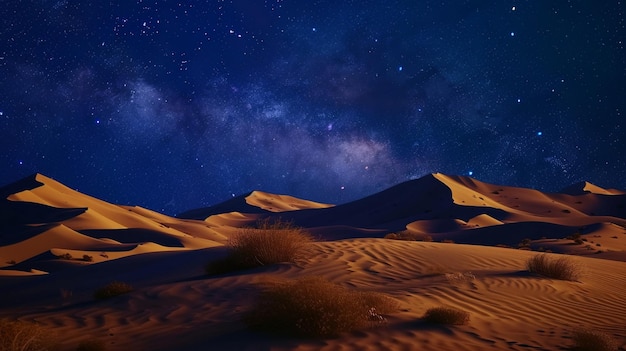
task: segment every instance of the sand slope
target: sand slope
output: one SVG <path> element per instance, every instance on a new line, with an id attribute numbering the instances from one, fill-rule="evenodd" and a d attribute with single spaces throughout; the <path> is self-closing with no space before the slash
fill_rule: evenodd
<path id="1" fill-rule="evenodd" d="M 89 336 L 105 340 L 109 350 L 145 349 L 162 350 L 190 350 L 207 348 L 225 350 L 413 350 L 520 350 L 531 349 L 554 350 L 571 344 L 570 335 L 573 328 L 584 327 L 602 330 L 626 346 L 626 296 L 623 283 L 626 279 L 626 263 L 579 257 L 574 258 L 585 267 L 587 274 L 578 282 L 557 281 L 529 274 L 524 269 L 525 260 L 535 253 L 525 251 L 453 244 L 407 242 L 382 239 L 352 239 L 343 241 L 323 242 L 313 244 L 311 256 L 295 265 L 284 264 L 218 277 L 201 276 L 202 263 L 220 254 L 216 251 L 184 251 L 174 256 L 141 255 L 104 263 L 72 274 L 61 272 L 53 284 L 38 284 L 31 279 L 0 279 L 0 283 L 8 291 L 22 290 L 22 296 L 9 296 L 3 301 L 14 303 L 10 309 L 2 308 L 2 314 L 17 313 L 25 320 L 35 320 L 62 333 L 68 348 Z M 401 310 L 388 316 L 386 327 L 345 334 L 337 339 L 317 340 L 287 339 L 249 332 L 240 319 L 252 303 L 261 283 L 270 279 L 293 279 L 304 275 L 321 275 L 333 281 L 355 289 L 378 291 L 390 295 L 400 303 Z M 420 318 L 428 308 L 441 305 L 458 307 L 471 313 L 469 325 L 450 327 L 425 324 Z M 96 288 L 107 274 L 109 278 L 132 281 L 136 289 L 133 293 L 108 301 L 97 302 L 90 299 L 89 292 Z M 25 305 L 18 302 L 31 295 L 41 297 Z M 72 296 L 63 298 L 61 290 L 74 292 Z M 118 266 L 133 268 L 122 273 Z"/>
<path id="2" fill-rule="evenodd" d="M 286 195 L 281 195 L 258 191 L 252 191 L 250 193 L 238 196 L 216 205 L 208 207 L 190 210 L 182 213 L 178 215 L 179 218 L 198 219 L 205 219 L 213 215 L 235 212 L 256 214 L 261 213 L 276 212 L 295 211 L 305 209 L 314 209 L 331 207 L 334 205 L 310 201 Z"/>
<path id="3" fill-rule="evenodd" d="M 56 270 L 81 265 L 98 263 L 109 260 L 145 252 L 203 248 L 221 245 L 228 238 L 213 230 L 205 222 L 175 219 L 144 208 L 114 205 L 81 193 L 40 174 L 36 174 L 4 187 L 0 191 L 7 198 L 0 200 L 1 219 L 0 230 L 0 268 L 0 275 L 22 275 L 35 269 L 37 274 L 48 269 Z M 66 262 L 54 262 L 64 257 Z"/>
<path id="4" fill-rule="evenodd" d="M 487 184 L 471 178 L 436 174 L 398 185 L 377 194 L 346 204 L 334 206 L 256 191 L 213 207 L 190 211 L 176 219 L 141 207 L 114 205 L 73 190 L 49 178 L 38 174 L 0 189 L 0 263 L 0 316 L 38 322 L 62 336 L 62 350 L 75 350 L 80 341 L 94 337 L 105 342 L 108 350 L 416 350 L 563 350 L 570 346 L 573 329 L 580 327 L 603 331 L 626 349 L 626 245 L 625 193 L 581 183 L 559 194 L 547 194 L 534 190 Z M 398 301 L 401 309 L 386 316 L 386 326 L 349 333 L 334 339 L 309 340 L 283 338 L 249 331 L 240 318 L 249 310 L 264 283 L 284 279 L 294 279 L 307 275 L 319 275 L 350 288 L 383 292 Z M 287 219 L 308 228 L 320 241 L 309 246 L 309 255 L 293 264 L 285 263 L 218 276 L 206 276 L 203 266 L 228 254 L 224 245 L 239 228 L 268 217 Z M 586 272 L 578 282 L 558 281 L 527 273 L 524 262 L 537 253 L 527 249 L 567 253 Z M 428 308 L 444 305 L 470 311 L 470 323 L 462 326 L 441 326 L 424 323 L 421 318 Z M 116 279 L 132 284 L 134 292 L 106 301 L 93 300 L 94 290 Z M 457 244 L 381 239 L 386 233 L 402 231 L 431 236 L 435 241 L 452 240 Z M 515 249 L 524 240 L 526 250 Z"/>
<path id="5" fill-rule="evenodd" d="M 517 246 L 524 240 L 529 239 L 532 247 L 554 250 L 558 252 L 601 255 L 610 259 L 626 260 L 626 252 L 614 241 L 623 242 L 626 224 L 626 194 L 617 190 L 606 190 L 588 183 L 582 183 L 569 188 L 569 193 L 547 194 L 536 190 L 488 184 L 469 177 L 434 174 L 403 183 L 368 197 L 345 204 L 330 207 L 304 208 L 300 210 L 275 213 L 256 211 L 252 213 L 236 212 L 213 214 L 207 218 L 202 217 L 203 210 L 186 212 L 195 214 L 213 225 L 235 226 L 250 225 L 260 218 L 278 218 L 292 221 L 299 225 L 310 229 L 323 238 L 331 240 L 359 237 L 381 237 L 388 233 L 406 230 L 418 234 L 428 234 L 438 241 L 447 240 L 469 244 Z M 598 237 L 590 247 L 587 243 L 574 245 L 573 240 L 565 240 L 545 246 L 540 240 L 560 240 L 578 235 L 585 239 Z M 614 226 L 612 232 L 598 230 L 607 226 Z M 274 208 L 285 208 L 290 205 L 283 204 Z M 335 228 L 346 228 L 342 232 Z"/>

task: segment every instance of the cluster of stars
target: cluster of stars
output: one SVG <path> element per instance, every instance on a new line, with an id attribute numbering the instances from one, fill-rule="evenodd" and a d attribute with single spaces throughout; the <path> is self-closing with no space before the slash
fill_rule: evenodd
<path id="1" fill-rule="evenodd" d="M 432 2 L 349 3 L 336 1 L 288 2 L 281 0 L 250 2 L 223 0 L 205 2 L 136 1 L 87 3 L 66 1 L 8 2 L 0 11 L 6 22 L 0 54 L 0 88 L 4 95 L 0 112 L 2 184 L 39 171 L 112 202 L 135 203 L 172 213 L 215 202 L 255 189 L 288 194 L 325 202 L 342 202 L 370 194 L 391 185 L 432 172 L 477 176 L 487 182 L 553 189 L 582 179 L 626 187 L 615 175 L 626 166 L 623 150 L 624 72 L 614 68 L 623 66 L 624 18 L 615 4 L 596 5 L 538 2 L 511 5 Z M 144 177 L 156 178 L 154 185 L 146 184 Z"/>

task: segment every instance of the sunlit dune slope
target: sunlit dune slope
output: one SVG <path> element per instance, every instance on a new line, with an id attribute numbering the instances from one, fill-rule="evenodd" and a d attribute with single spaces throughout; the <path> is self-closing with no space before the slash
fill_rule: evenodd
<path id="1" fill-rule="evenodd" d="M 202 221 L 183 220 L 170 217 L 144 208 L 114 205 L 71 189 L 60 183 L 40 174 L 35 175 L 1 188 L 0 192 L 7 198 L 0 200 L 0 267 L 4 267 L 0 274 L 15 274 L 9 271 L 29 271 L 35 267 L 64 267 L 68 265 L 92 264 L 133 254 L 155 251 L 204 248 L 219 245 L 227 240 L 225 236 L 211 229 L 209 225 Z M 63 265 L 51 265 L 37 261 L 50 261 L 57 257 L 64 258 L 67 262 Z M 141 247 L 141 250 L 128 249 L 130 247 Z"/>
<path id="2" fill-rule="evenodd" d="M 123 258 L 75 271 L 26 279 L 0 278 L 0 283 L 8 293 L 2 301 L 0 316 L 16 312 L 25 320 L 36 320 L 64 335 L 63 343 L 71 350 L 82 340 L 96 338 L 106 342 L 107 350 L 147 349 L 156 350 L 194 350 L 207 348 L 225 350 L 412 350 L 513 350 L 532 349 L 553 350 L 571 346 L 573 329 L 584 328 L 602 331 L 622 345 L 626 345 L 626 296 L 623 283 L 626 278 L 626 263 L 580 257 L 570 258 L 586 272 L 578 281 L 560 281 L 528 273 L 525 267 L 526 260 L 536 254 L 532 252 L 470 245 L 398 241 L 382 239 L 352 239 L 311 244 L 309 256 L 294 265 L 283 264 L 214 277 L 203 276 L 202 267 L 205 261 L 222 257 L 219 248 L 190 251 L 153 253 Z M 332 339 L 296 339 L 250 332 L 242 320 L 264 285 L 286 279 L 296 279 L 308 275 L 322 276 L 331 281 L 353 289 L 380 292 L 392 297 L 399 305 L 398 311 L 385 315 L 386 325 L 343 335 Z M 421 318 L 428 309 L 444 305 L 470 312 L 469 323 L 459 326 L 442 326 L 425 323 Z M 106 303 L 93 301 L 90 293 L 104 283 L 102 277 L 131 282 L 136 290 Z M 73 293 L 59 294 L 59 288 Z"/>

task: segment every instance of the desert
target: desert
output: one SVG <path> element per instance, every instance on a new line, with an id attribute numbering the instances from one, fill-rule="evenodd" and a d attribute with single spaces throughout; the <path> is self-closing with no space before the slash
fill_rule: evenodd
<path id="1" fill-rule="evenodd" d="M 358 200 L 335 206 L 256 190 L 210 207 L 193 209 L 173 217 L 137 206 L 117 205 L 86 195 L 39 173 L 0 188 L 0 288 L 1 350 L 15 350 L 6 342 L 15 324 L 37 334 L 27 349 L 94 350 L 507 350 L 626 349 L 626 192 L 602 188 L 585 181 L 554 193 L 485 183 L 469 177 L 432 173 Z M 271 253 L 285 249 L 277 244 L 295 243 L 296 255 L 265 260 L 263 253 L 233 256 L 243 238 L 262 234 L 280 238 L 266 249 Z M 571 275 L 556 277 L 541 269 L 559 261 Z M 342 324 L 333 319 L 354 304 L 357 313 Z M 292 305 L 323 309 L 319 315 L 286 308 Z M 451 320 L 436 320 L 436 312 L 457 312 Z M 278 321 L 282 309 L 294 322 Z M 305 236 L 285 239 L 293 231 Z M 264 242 L 252 245 L 257 250 Z"/>

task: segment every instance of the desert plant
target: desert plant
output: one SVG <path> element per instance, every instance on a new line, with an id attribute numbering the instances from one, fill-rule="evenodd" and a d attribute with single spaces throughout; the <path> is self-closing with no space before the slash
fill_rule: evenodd
<path id="1" fill-rule="evenodd" d="M 114 281 L 99 289 L 94 292 L 94 297 L 99 300 L 111 298 L 117 296 L 131 292 L 133 290 L 132 286 L 126 283 L 117 281 Z"/>
<path id="2" fill-rule="evenodd" d="M 72 256 L 70 253 L 66 253 L 58 257 L 65 260 L 72 260 L 73 257 Z"/>
<path id="3" fill-rule="evenodd" d="M 277 332 L 299 337 L 335 337 L 342 333 L 386 322 L 382 314 L 393 312 L 397 307 L 395 301 L 380 293 L 355 291 L 333 283 L 321 277 L 305 277 L 297 280 L 274 284 L 261 293 L 257 302 L 245 319 L 250 328 L 271 332 Z"/>
<path id="4" fill-rule="evenodd" d="M 87 262 L 91 262 L 93 261 L 93 257 L 89 255 L 85 254 L 82 259 L 83 259 L 83 261 Z"/>
<path id="5" fill-rule="evenodd" d="M 471 272 L 457 272 L 455 273 L 445 273 L 445 277 L 448 282 L 452 284 L 458 284 L 469 283 L 473 282 L 476 278 L 474 274 Z"/>
<path id="6" fill-rule="evenodd" d="M 573 234 L 566 237 L 566 239 L 570 240 L 574 240 L 582 238 L 581 237 L 581 233 L 579 232 L 577 232 Z"/>
<path id="7" fill-rule="evenodd" d="M 546 254 L 540 254 L 534 256 L 528 260 L 526 264 L 529 271 L 550 278 L 563 280 L 576 281 L 582 276 L 582 269 L 580 265 L 575 262 L 570 258 L 564 256 L 557 258 L 552 258 Z"/>
<path id="8" fill-rule="evenodd" d="M 304 254 L 304 249 L 313 239 L 307 232 L 291 223 L 278 220 L 265 219 L 258 222 L 256 228 L 242 228 L 230 238 L 228 245 L 230 252 L 226 258 L 209 263 L 206 268 L 207 273 L 212 274 L 224 273 L 235 270 L 267 265 L 283 262 L 293 262 Z"/>
<path id="9" fill-rule="evenodd" d="M 464 311 L 453 307 L 440 306 L 440 307 L 431 308 L 427 310 L 423 318 L 426 321 L 431 323 L 451 325 L 462 325 L 466 324 L 469 320 L 469 312 Z"/>
<path id="10" fill-rule="evenodd" d="M 76 350 L 77 351 L 106 351 L 106 347 L 105 342 L 99 339 L 91 338 L 93 339 L 88 339 L 81 342 L 78 346 Z"/>
<path id="11" fill-rule="evenodd" d="M 36 323 L 21 321 L 13 321 L 6 319 L 0 319 L 0 351 L 41 351 L 56 350 L 58 345 L 55 336 L 43 327 Z"/>
<path id="12" fill-rule="evenodd" d="M 579 351 L 613 351 L 617 350 L 617 343 L 608 335 L 600 331 L 585 329 L 578 329 L 573 332 L 573 337 L 574 344 L 573 349 Z"/>
<path id="13" fill-rule="evenodd" d="M 412 241 L 416 241 L 433 242 L 433 237 L 427 234 L 419 233 L 414 233 L 410 231 L 407 230 L 399 232 L 386 234 L 384 238 L 386 239 L 399 240 Z"/>

